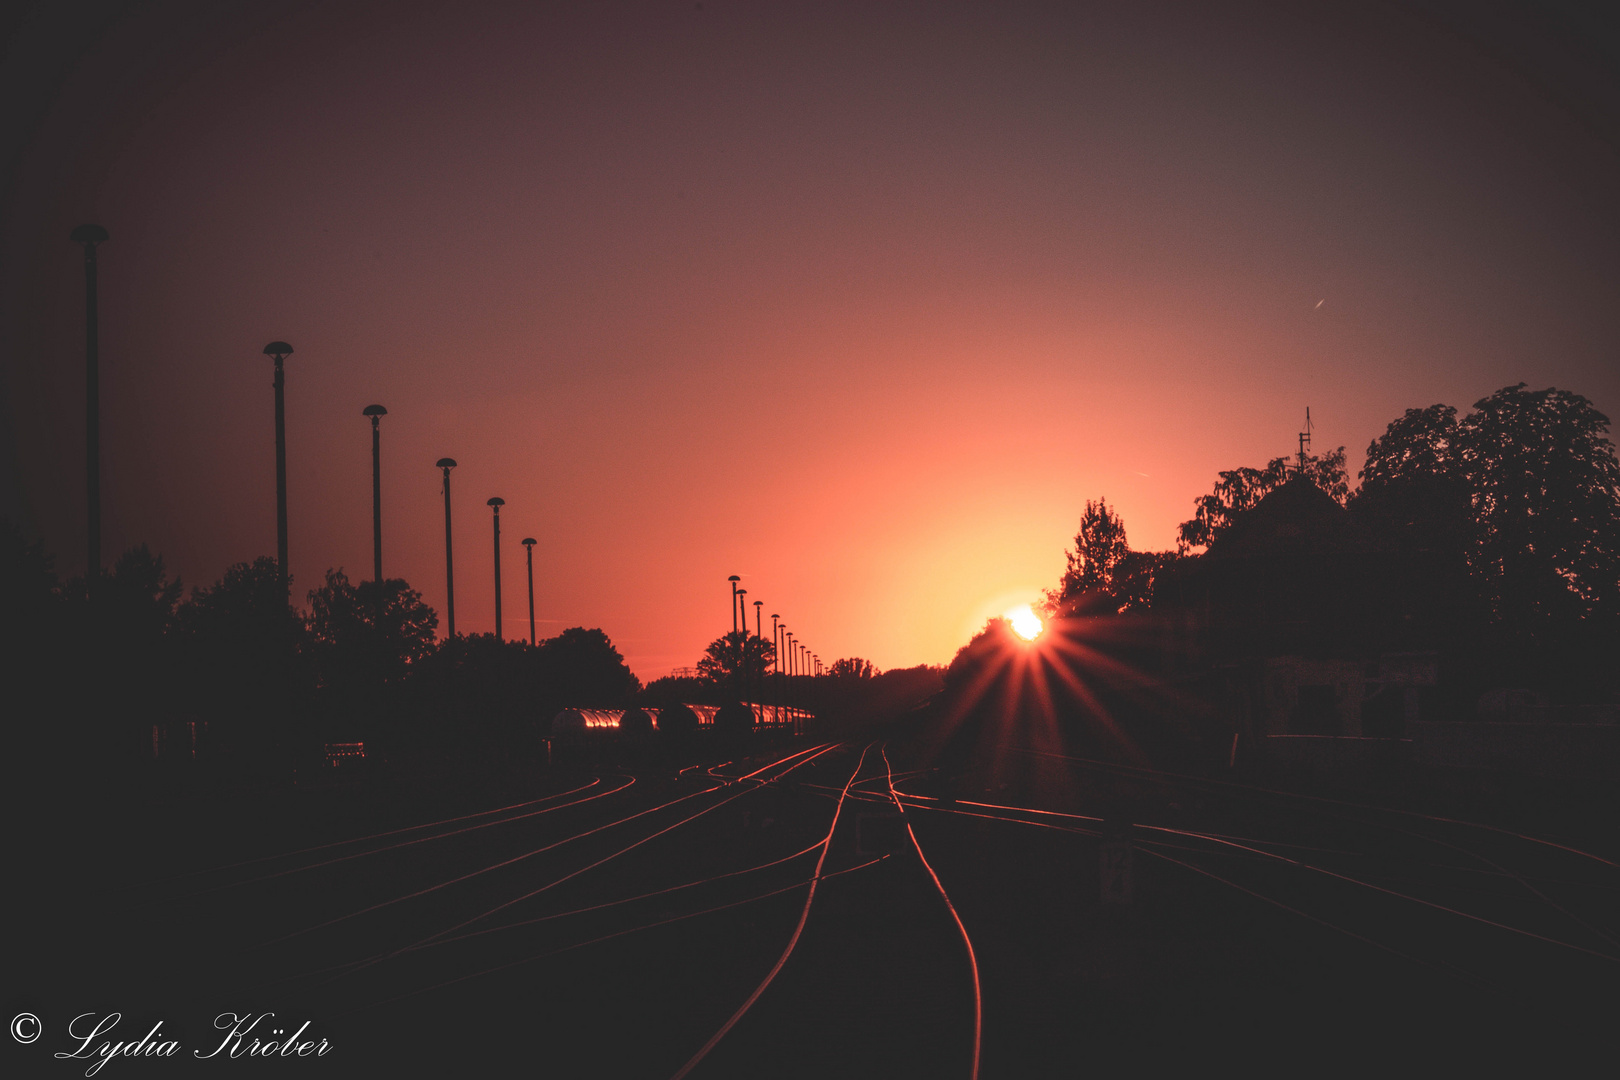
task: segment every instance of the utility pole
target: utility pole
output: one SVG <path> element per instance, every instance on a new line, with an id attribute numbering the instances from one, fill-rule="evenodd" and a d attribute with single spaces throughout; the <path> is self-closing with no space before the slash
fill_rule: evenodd
<path id="1" fill-rule="evenodd" d="M 373 501 L 374 553 L 374 580 L 380 586 L 383 580 L 380 489 L 380 418 L 388 413 L 386 408 L 377 404 L 366 406 L 362 414 L 370 418 L 372 427 Z"/>
<path id="2" fill-rule="evenodd" d="M 451 512 L 450 483 L 450 472 L 457 464 L 453 458 L 445 457 L 436 461 L 436 467 L 443 469 L 443 490 L 445 513 L 445 541 L 446 563 L 448 639 L 454 639 L 455 633 Z"/>
<path id="3" fill-rule="evenodd" d="M 504 498 L 493 497 L 486 501 L 493 511 L 494 568 L 495 603 L 495 635 L 498 640 L 504 640 L 502 630 L 502 600 L 500 550 L 500 521 L 499 517 L 500 507 L 504 505 Z"/>
<path id="4" fill-rule="evenodd" d="M 290 345 L 281 341 L 272 341 L 261 351 L 274 359 L 274 376 L 273 380 L 274 404 L 277 526 L 277 563 L 283 597 L 290 603 L 290 574 L 288 564 L 288 534 L 284 395 L 284 359 L 294 351 Z"/>
<path id="5" fill-rule="evenodd" d="M 86 581 L 93 586 L 101 568 L 101 525 L 99 439 L 99 326 L 98 313 L 97 246 L 108 239 L 108 232 L 100 225 L 86 224 L 73 229 L 70 239 L 83 246 L 86 290 L 86 440 L 87 558 Z"/>
<path id="6" fill-rule="evenodd" d="M 533 647 L 536 643 L 536 633 L 533 576 L 533 549 L 537 542 L 533 537 L 521 540 L 526 549 L 530 643 Z"/>

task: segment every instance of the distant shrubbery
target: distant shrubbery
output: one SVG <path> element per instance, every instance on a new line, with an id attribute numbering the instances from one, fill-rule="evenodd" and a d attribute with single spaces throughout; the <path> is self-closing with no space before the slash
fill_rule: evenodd
<path id="1" fill-rule="evenodd" d="M 60 582 L 42 545 L 27 543 L 11 523 L 0 521 L 0 600 L 31 629 L 3 653 L 19 762 L 124 763 L 154 758 L 209 761 L 237 772 L 286 778 L 300 762 L 311 763 L 328 741 L 365 741 L 369 754 L 536 753 L 541 722 L 565 706 L 620 707 L 630 704 L 642 687 L 601 630 L 574 628 L 534 646 L 478 634 L 438 641 L 436 614 L 404 580 L 352 583 L 341 570 L 329 571 L 323 585 L 309 593 L 310 613 L 303 617 L 286 603 L 273 558 L 230 566 L 220 581 L 183 597 L 181 583 L 168 577 L 163 562 L 143 546 L 129 550 L 97 579 Z"/>

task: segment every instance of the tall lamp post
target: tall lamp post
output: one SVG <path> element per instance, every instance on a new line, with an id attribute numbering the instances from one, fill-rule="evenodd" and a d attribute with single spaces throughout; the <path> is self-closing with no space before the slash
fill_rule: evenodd
<path id="1" fill-rule="evenodd" d="M 450 486 L 450 472 L 457 464 L 453 458 L 445 457 L 436 461 L 436 467 L 443 469 L 443 490 L 445 514 L 445 540 L 446 562 L 448 640 L 454 638 L 455 632 L 451 515 Z"/>
<path id="2" fill-rule="evenodd" d="M 762 649 L 761 614 L 763 602 L 758 599 L 752 602 L 755 608 L 756 620 L 756 648 Z M 762 664 L 760 675 L 760 684 L 755 688 L 759 698 L 765 699 L 763 679 L 764 675 L 764 669 Z M 746 620 L 744 626 L 744 633 L 746 637 Z"/>
<path id="3" fill-rule="evenodd" d="M 503 640 L 502 627 L 502 601 L 500 547 L 500 521 L 499 517 L 500 507 L 504 505 L 504 498 L 493 497 L 486 501 L 493 511 L 494 571 L 495 603 L 495 634 L 498 640 Z"/>
<path id="4" fill-rule="evenodd" d="M 780 635 L 779 614 L 773 612 L 773 646 L 772 663 L 774 696 L 774 703 L 779 711 L 783 703 L 782 700 L 780 666 Z"/>
<path id="5" fill-rule="evenodd" d="M 274 376 L 273 380 L 275 441 L 277 530 L 277 564 L 282 595 L 290 601 L 290 580 L 288 564 L 288 535 L 284 406 L 284 359 L 294 351 L 290 345 L 281 341 L 272 341 L 261 351 L 274 359 Z"/>
<path id="6" fill-rule="evenodd" d="M 526 549 L 530 643 L 532 647 L 536 643 L 533 574 L 533 549 L 537 542 L 533 537 L 521 540 Z"/>
<path id="7" fill-rule="evenodd" d="M 380 490 L 380 418 L 388 413 L 386 408 L 378 404 L 373 404 L 363 408 L 363 415 L 370 418 L 372 429 L 372 465 L 374 556 L 374 580 L 380 585 L 383 580 L 382 559 L 381 511 Z"/>
<path id="8" fill-rule="evenodd" d="M 738 591 L 737 584 L 740 580 L 739 575 L 730 575 L 728 579 L 731 585 L 731 605 L 733 621 L 733 633 L 737 632 L 737 599 Z"/>
<path id="9" fill-rule="evenodd" d="M 740 618 L 740 632 L 734 630 L 734 640 L 739 648 L 739 662 L 738 673 L 739 693 L 746 696 L 748 685 L 747 643 L 746 624 L 746 589 L 737 589 L 737 606 Z"/>
<path id="10" fill-rule="evenodd" d="M 109 238 L 106 230 L 99 225 L 85 224 L 73 229 L 70 239 L 83 246 L 86 294 L 86 418 L 87 582 L 94 582 L 101 568 L 101 525 L 99 447 L 99 330 L 97 280 L 97 245 Z"/>

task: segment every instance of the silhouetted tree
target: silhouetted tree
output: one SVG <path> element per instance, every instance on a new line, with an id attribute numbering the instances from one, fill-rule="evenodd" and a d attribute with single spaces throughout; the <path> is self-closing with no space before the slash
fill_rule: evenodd
<path id="1" fill-rule="evenodd" d="M 565 630 L 557 636 L 540 642 L 538 649 L 542 681 L 545 697 L 559 709 L 569 707 L 617 707 L 629 705 L 642 686 L 603 630 L 576 627 Z"/>
<path id="2" fill-rule="evenodd" d="M 136 755 L 148 751 L 150 726 L 173 718 L 175 677 L 172 642 L 167 636 L 182 589 L 180 581 L 168 579 L 163 560 L 142 543 L 120 555 L 109 572 L 86 590 L 87 582 L 74 583 L 84 600 L 88 677 L 102 701 L 96 718 L 115 742 Z"/>
<path id="3" fill-rule="evenodd" d="M 411 666 L 409 681 L 414 750 L 433 755 L 475 756 L 536 749 L 539 725 L 549 718 L 544 700 L 539 650 L 524 641 L 501 640 L 493 634 L 457 634 Z"/>
<path id="4" fill-rule="evenodd" d="M 1237 515 L 1251 508 L 1273 490 L 1287 481 L 1291 458 L 1277 457 L 1260 470 L 1247 467 L 1220 472 L 1212 494 L 1199 497 L 1195 502 L 1196 512 L 1194 517 L 1180 525 L 1178 531 L 1178 549 L 1184 555 L 1194 548 L 1206 547 L 1228 527 Z M 1349 493 L 1343 446 L 1320 456 L 1306 456 L 1304 472 L 1316 485 L 1343 506 Z"/>
<path id="5" fill-rule="evenodd" d="M 1084 610 L 1093 613 L 1115 613 L 1150 607 L 1159 573 L 1176 559 L 1175 553 L 1134 552 L 1129 549 L 1124 522 L 1104 500 L 1087 501 L 1073 549 L 1066 552 L 1067 568 L 1056 589 L 1046 591 L 1042 606 L 1049 617 Z"/>
<path id="6" fill-rule="evenodd" d="M 1531 392 L 1521 382 L 1481 400 L 1457 428 L 1457 456 L 1472 497 L 1476 529 L 1475 569 L 1497 617 L 1531 629 L 1553 620 L 1596 616 L 1607 620 L 1620 617 L 1620 465 L 1607 435 L 1609 420 L 1580 395 L 1554 389 Z"/>
<path id="7" fill-rule="evenodd" d="M 67 602 L 49 554 L 41 543 L 27 541 L 20 529 L 8 519 L 0 518 L 0 612 L 11 625 L 0 651 L 0 685 L 5 686 L 7 753 L 13 791 L 44 792 L 51 784 L 39 772 L 41 762 L 61 763 L 68 755 L 64 752 L 77 735 L 78 703 L 65 692 L 75 677 L 68 634 Z"/>
<path id="8" fill-rule="evenodd" d="M 1554 389 L 1531 392 L 1520 382 L 1476 403 L 1474 412 L 1458 422 L 1455 408 L 1443 405 L 1408 411 L 1371 444 L 1352 509 L 1395 541 L 1426 548 L 1448 548 L 1467 558 L 1480 592 L 1496 619 L 1531 633 L 1547 622 L 1620 614 L 1620 469 L 1607 434 L 1609 420 L 1582 396 Z"/>
<path id="9" fill-rule="evenodd" d="M 976 684 L 987 669 L 994 670 L 1004 667 L 1004 658 L 1021 646 L 1022 640 L 1016 635 L 1007 619 L 1002 616 L 988 619 L 985 625 L 967 644 L 960 648 L 944 673 L 944 689 L 949 692 L 959 692 Z M 981 697 L 989 697 L 987 693 L 981 693 Z"/>
<path id="10" fill-rule="evenodd" d="M 1128 551 L 1115 568 L 1109 585 L 1111 601 L 1117 612 L 1145 611 L 1152 607 L 1157 586 L 1166 570 L 1174 565 L 1182 556 L 1173 551 L 1156 552 Z"/>
<path id="11" fill-rule="evenodd" d="M 877 675 L 877 669 L 870 661 L 856 657 L 837 660 L 830 666 L 829 673 L 833 678 L 862 680 L 871 679 Z"/>
<path id="12" fill-rule="evenodd" d="M 671 675 L 654 680 L 646 685 L 638 698 L 638 703 L 647 707 L 663 707 L 679 703 L 719 704 L 720 700 L 714 684 L 700 676 L 675 676 Z"/>
<path id="13" fill-rule="evenodd" d="M 253 562 L 233 564 L 215 585 L 198 588 L 175 611 L 175 633 L 182 658 L 187 719 L 208 724 L 207 738 L 227 753 L 249 756 L 288 750 L 297 733 L 290 729 L 294 713 L 305 709 L 315 680 L 303 647 L 306 633 L 303 621 L 288 603 L 275 559 L 262 556 Z"/>
<path id="14" fill-rule="evenodd" d="M 629 706 L 641 686 L 605 633 L 598 629 L 572 628 L 533 647 L 523 641 L 504 641 L 492 634 L 456 635 L 412 666 L 407 684 L 417 748 L 435 754 L 534 754 L 553 716 L 566 707 L 605 708 Z"/>
<path id="15" fill-rule="evenodd" d="M 7 675 L 7 685 L 15 686 L 18 679 L 29 680 L 37 674 L 39 661 L 61 652 L 62 646 L 57 639 L 63 629 L 66 596 L 54 570 L 53 560 L 40 542 L 30 543 L 9 519 L 0 518 L 0 610 L 11 625 L 10 646 L 0 650 L 0 670 Z"/>
<path id="16" fill-rule="evenodd" d="M 325 586 L 310 591 L 309 640 L 324 684 L 359 682 L 373 687 L 401 682 L 412 665 L 427 656 L 435 647 L 436 614 L 402 578 L 352 584 L 341 569 L 327 571 Z"/>
<path id="17" fill-rule="evenodd" d="M 768 669 L 775 656 L 774 644 L 744 631 L 734 631 L 710 643 L 697 665 L 699 675 L 713 684 L 725 686 L 740 686 L 743 682 L 756 683 Z"/>
<path id="18" fill-rule="evenodd" d="M 1087 501 L 1073 549 L 1066 553 L 1067 566 L 1057 592 L 1060 599 L 1077 597 L 1082 594 L 1112 591 L 1114 572 L 1129 551 L 1124 523 L 1103 498 L 1096 501 Z"/>
<path id="19" fill-rule="evenodd" d="M 1374 439 L 1368 448 L 1366 461 L 1360 473 L 1363 494 L 1370 488 L 1385 487 L 1405 481 L 1458 475 L 1459 467 L 1457 452 L 1458 427 L 1455 408 L 1437 403 L 1425 409 L 1408 409 L 1403 416 L 1389 424 L 1384 435 Z"/>
<path id="20" fill-rule="evenodd" d="M 1362 483 L 1349 502 L 1357 517 L 1398 548 L 1445 552 L 1463 558 L 1473 538 L 1470 486 L 1459 455 L 1459 428 L 1454 407 L 1436 404 L 1425 409 L 1410 409 L 1369 445 L 1366 462 L 1359 475 Z"/>
<path id="21" fill-rule="evenodd" d="M 366 741 L 368 757 L 387 756 L 407 748 L 414 704 L 402 690 L 409 672 L 435 650 L 436 615 L 402 579 L 351 583 L 341 569 L 327 571 L 325 585 L 309 592 L 308 647 L 320 682 L 317 697 L 324 741 Z"/>
<path id="22" fill-rule="evenodd" d="M 18 527 L 8 518 L 0 517 L 0 604 L 16 622 L 16 626 L 26 628 L 38 626 L 45 613 L 61 602 L 61 587 L 54 570 L 54 560 L 45 550 L 42 542 L 28 542 Z"/>

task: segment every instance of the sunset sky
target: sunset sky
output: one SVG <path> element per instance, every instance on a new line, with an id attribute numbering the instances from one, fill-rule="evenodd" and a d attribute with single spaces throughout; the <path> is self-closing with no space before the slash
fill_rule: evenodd
<path id="1" fill-rule="evenodd" d="M 1087 498 L 1114 503 L 1136 548 L 1165 549 L 1217 471 L 1289 453 L 1309 405 L 1319 449 L 1347 445 L 1353 470 L 1383 426 L 1410 406 L 1469 404 L 1508 383 L 1573 390 L 1620 415 L 1620 90 L 1610 38 L 1559 10 L 1423 4 L 766 4 L 634 4 L 45 4 L 10 29 L 0 339 L 4 355 L 1 509 L 55 552 L 63 573 L 83 572 L 83 275 L 71 228 L 96 221 L 112 234 L 101 250 L 104 551 L 146 541 L 190 587 L 276 548 L 270 340 L 291 342 L 287 391 L 291 569 L 299 602 L 329 566 L 371 575 L 369 403 L 383 403 L 384 566 L 444 610 L 439 456 L 454 456 L 458 630 L 493 629 L 489 496 L 502 496 L 507 636 L 526 630 L 520 538 L 534 535 L 540 635 L 576 625 L 604 628 L 643 680 L 691 663 L 725 629 L 730 573 L 826 660 L 861 655 L 883 668 L 946 662 L 984 620 L 1056 583 Z"/>

